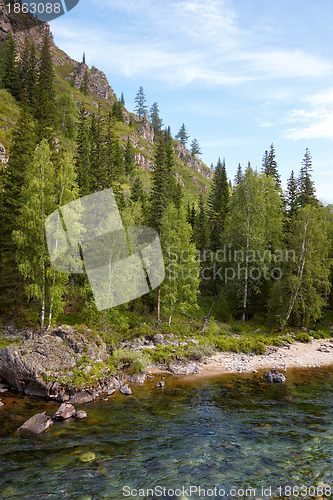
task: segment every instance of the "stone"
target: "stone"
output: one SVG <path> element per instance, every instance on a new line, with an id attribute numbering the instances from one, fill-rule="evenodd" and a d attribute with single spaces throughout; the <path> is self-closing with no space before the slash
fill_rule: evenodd
<path id="1" fill-rule="evenodd" d="M 93 390 L 92 393 L 91 393 L 87 391 L 81 391 L 77 393 L 70 397 L 70 403 L 79 404 L 88 403 L 94 401 L 96 398 L 96 394 Z"/>
<path id="2" fill-rule="evenodd" d="M 6 384 L 2 383 L 0 383 L 0 393 L 3 393 L 8 391 L 8 386 Z"/>
<path id="3" fill-rule="evenodd" d="M 269 382 L 274 383 L 284 383 L 286 380 L 286 376 L 280 372 L 278 372 L 273 368 L 265 374 L 265 376 L 268 380 Z"/>
<path id="4" fill-rule="evenodd" d="M 128 381 L 132 383 L 142 384 L 145 382 L 146 378 L 146 374 L 144 373 L 138 373 L 140 374 L 136 374 L 129 376 Z"/>
<path id="5" fill-rule="evenodd" d="M 163 381 L 159 381 L 156 385 L 156 387 L 160 388 L 164 388 L 165 386 L 165 382 Z"/>
<path id="6" fill-rule="evenodd" d="M 95 460 L 96 458 L 96 457 L 95 453 L 90 452 L 86 452 L 88 453 L 85 453 L 80 456 L 80 460 L 85 463 L 91 462 Z"/>
<path id="7" fill-rule="evenodd" d="M 36 434 L 40 434 L 48 430 L 51 425 L 53 424 L 52 419 L 48 416 L 46 416 L 44 411 L 44 413 L 37 414 L 32 417 L 23 424 L 18 430 L 18 431 L 23 432 L 30 432 Z"/>
<path id="8" fill-rule="evenodd" d="M 132 390 L 129 388 L 127 384 L 123 385 L 120 389 L 120 392 L 124 395 L 130 395 L 132 394 Z"/>
<path id="9" fill-rule="evenodd" d="M 52 418 L 55 420 L 64 420 L 73 417 L 76 413 L 76 411 L 73 405 L 69 403 L 63 403 L 58 409 L 55 413 Z"/>
<path id="10" fill-rule="evenodd" d="M 87 416 L 88 416 L 86 412 L 82 410 L 80 410 L 76 412 L 75 417 L 77 419 L 81 420 L 85 418 L 87 418 Z"/>
<path id="11" fill-rule="evenodd" d="M 184 375 L 196 373 L 200 373 L 201 370 L 196 364 L 190 363 L 186 364 L 175 364 L 169 365 L 168 370 L 172 373 L 176 375 Z"/>
<path id="12" fill-rule="evenodd" d="M 4 404 L 1 400 L 0 398 L 0 407 L 4 406 Z"/>

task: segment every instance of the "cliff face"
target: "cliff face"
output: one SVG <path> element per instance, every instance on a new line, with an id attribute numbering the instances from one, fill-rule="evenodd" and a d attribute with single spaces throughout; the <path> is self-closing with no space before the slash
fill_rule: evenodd
<path id="1" fill-rule="evenodd" d="M 98 106 L 94 99 L 99 99 L 107 103 L 107 107 L 118 98 L 110 85 L 105 74 L 101 71 L 94 67 L 90 68 L 83 62 L 78 62 L 74 60 L 56 46 L 50 34 L 50 49 L 54 66 L 55 66 L 58 78 L 64 79 L 79 90 L 86 77 L 91 101 L 94 106 Z M 19 60 L 27 40 L 31 41 L 36 47 L 39 53 L 42 47 L 45 33 L 50 33 L 48 24 L 38 20 L 27 14 L 8 14 L 4 0 L 0 0 L 0 45 L 11 31 L 16 44 Z M 137 115 L 128 112 L 124 107 L 123 112 L 125 125 L 134 124 L 127 133 L 120 136 L 125 145 L 128 135 L 135 150 L 135 162 L 138 168 L 142 168 L 149 171 L 153 170 L 154 148 L 154 131 L 152 125 L 147 121 L 141 123 Z M 178 171 L 176 177 L 179 183 L 184 185 L 185 177 L 192 185 L 195 191 L 207 191 L 207 184 L 212 178 L 213 172 L 197 158 L 193 158 L 188 150 L 183 146 L 175 141 L 174 150 L 177 157 Z M 0 161 L 3 165 L 7 161 L 6 151 L 0 150 Z M 80 105 L 79 100 L 75 101 Z"/>

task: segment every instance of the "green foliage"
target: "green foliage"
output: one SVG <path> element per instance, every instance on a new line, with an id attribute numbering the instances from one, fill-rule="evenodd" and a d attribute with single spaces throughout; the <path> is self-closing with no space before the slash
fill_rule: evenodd
<path id="1" fill-rule="evenodd" d="M 113 356 L 111 361 L 117 370 L 126 371 L 131 374 L 145 373 L 146 369 L 151 363 L 148 353 L 129 349 L 119 349 L 115 355 Z"/>
<path id="2" fill-rule="evenodd" d="M 333 332 L 331 331 L 318 330 L 316 331 L 311 331 L 310 334 L 314 339 L 327 339 L 333 337 Z"/>
<path id="3" fill-rule="evenodd" d="M 286 335 L 279 336 L 275 339 L 273 341 L 273 345 L 280 346 L 285 346 L 294 342 L 294 337 L 293 337 L 289 334 L 284 334 Z"/>
<path id="4" fill-rule="evenodd" d="M 136 107 L 135 105 L 135 110 L 140 120 L 144 118 L 145 117 L 147 112 L 146 99 L 144 92 L 144 90 L 142 86 L 140 86 L 136 96 L 135 99 Z"/>
<path id="5" fill-rule="evenodd" d="M 298 332 L 295 336 L 295 341 L 301 342 L 303 343 L 307 343 L 311 342 L 311 337 L 308 333 L 304 332 Z"/>
<path id="6" fill-rule="evenodd" d="M 201 152 L 198 140 L 195 138 L 194 138 L 191 143 L 190 149 L 192 157 L 196 157 L 196 156 L 201 154 Z"/>
<path id="7" fill-rule="evenodd" d="M 187 133 L 186 128 L 184 124 L 183 123 L 178 133 L 175 137 L 183 146 L 186 146 L 187 142 L 188 142 L 189 136 Z"/>
<path id="8" fill-rule="evenodd" d="M 200 344 L 195 344 L 190 346 L 186 353 L 186 357 L 193 360 L 200 361 L 204 358 L 213 354 L 215 350 L 213 346 L 207 343 L 204 343 Z"/>

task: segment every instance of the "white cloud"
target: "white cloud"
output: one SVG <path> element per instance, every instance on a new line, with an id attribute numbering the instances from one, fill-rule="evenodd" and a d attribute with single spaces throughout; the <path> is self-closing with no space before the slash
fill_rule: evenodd
<path id="1" fill-rule="evenodd" d="M 333 89 L 330 89 L 325 92 L 311 95 L 304 99 L 305 102 L 309 103 L 310 109 L 300 109 L 291 111 L 289 117 L 289 121 L 303 124 L 301 126 L 290 128 L 286 131 L 285 136 L 294 140 L 303 139 L 324 138 L 333 140 Z"/>

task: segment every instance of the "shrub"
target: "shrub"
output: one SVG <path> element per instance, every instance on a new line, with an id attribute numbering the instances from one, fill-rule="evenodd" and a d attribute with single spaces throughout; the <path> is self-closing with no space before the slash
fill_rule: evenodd
<path id="1" fill-rule="evenodd" d="M 310 332 L 311 336 L 315 339 L 324 339 L 331 338 L 333 334 L 333 333 L 329 331 L 319 330 L 317 331 L 312 331 Z"/>
<path id="2" fill-rule="evenodd" d="M 305 343 L 311 342 L 311 338 L 309 334 L 305 332 L 300 332 L 296 334 L 295 339 L 297 341 Z"/>
<path id="3" fill-rule="evenodd" d="M 196 360 L 200 360 L 207 356 L 211 355 L 214 353 L 214 349 L 212 345 L 206 343 L 204 344 L 198 344 L 190 346 L 190 347 L 186 353 L 186 357 L 190 359 Z"/>
<path id="4" fill-rule="evenodd" d="M 111 361 L 116 369 L 121 370 L 125 370 L 132 374 L 144 373 L 146 369 L 151 363 L 150 357 L 147 352 L 143 353 L 142 352 L 130 349 L 119 349 L 117 353 L 113 357 Z"/>
<path id="5" fill-rule="evenodd" d="M 257 341 L 256 343 L 254 352 L 259 355 L 261 355 L 265 354 L 266 350 L 265 344 L 261 341 Z"/>
<path id="6" fill-rule="evenodd" d="M 273 345 L 280 346 L 285 346 L 294 342 L 294 338 L 289 334 L 284 334 L 286 335 L 279 336 L 273 341 Z"/>

